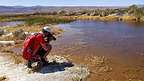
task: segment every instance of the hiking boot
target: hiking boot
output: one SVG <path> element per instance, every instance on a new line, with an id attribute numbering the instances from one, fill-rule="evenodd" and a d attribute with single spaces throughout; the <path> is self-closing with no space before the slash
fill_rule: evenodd
<path id="1" fill-rule="evenodd" d="M 28 60 L 27 66 L 28 68 L 32 68 L 32 61 L 30 60 Z"/>
<path id="2" fill-rule="evenodd" d="M 41 68 L 43 65 L 43 64 L 40 60 L 37 64 L 37 68 Z"/>
<path id="3" fill-rule="evenodd" d="M 43 66 L 49 65 L 48 61 L 47 61 L 43 58 L 41 58 L 41 63 L 42 61 Z"/>

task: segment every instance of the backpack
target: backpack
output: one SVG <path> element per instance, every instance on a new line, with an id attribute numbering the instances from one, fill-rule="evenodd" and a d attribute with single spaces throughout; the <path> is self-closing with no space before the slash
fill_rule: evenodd
<path id="1" fill-rule="evenodd" d="M 23 58 L 27 60 L 31 58 L 32 54 L 33 53 L 28 50 L 32 50 L 33 44 L 34 44 L 34 40 L 38 34 L 39 33 L 35 33 L 35 34 L 30 35 L 27 37 L 26 38 L 24 41 L 22 50 L 23 54 L 23 56 L 22 54 Z"/>

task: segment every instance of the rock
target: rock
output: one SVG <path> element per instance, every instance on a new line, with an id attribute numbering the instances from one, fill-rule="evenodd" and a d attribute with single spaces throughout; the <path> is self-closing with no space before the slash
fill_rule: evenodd
<path id="1" fill-rule="evenodd" d="M 33 72 L 32 70 L 28 69 L 27 68 L 24 64 L 14 64 L 10 58 L 5 58 L 8 56 L 0 56 L 0 75 L 4 75 L 3 74 L 7 76 L 9 80 L 10 81 L 85 81 L 89 74 L 89 71 L 87 67 L 85 66 L 73 64 L 66 59 L 66 58 L 60 56 L 56 56 L 57 55 L 53 56 L 49 56 L 48 59 L 50 63 L 48 64 L 50 65 L 45 66 L 40 69 L 38 70 L 40 71 Z"/>
<path id="2" fill-rule="evenodd" d="M 103 56 L 94 56 L 91 58 L 87 58 L 90 59 L 91 63 L 91 66 L 96 68 L 95 69 L 94 71 L 91 71 L 97 75 L 109 72 L 112 72 L 113 68 L 109 66 L 109 65 L 105 62 L 109 60 L 105 57 Z"/>
<path id="3" fill-rule="evenodd" d="M 90 59 L 93 64 L 97 66 L 103 66 L 106 59 L 104 56 L 95 56 L 91 59 Z"/>
<path id="4" fill-rule="evenodd" d="M 0 36 L 4 34 L 4 30 L 1 30 L 0 28 Z"/>
<path id="5" fill-rule="evenodd" d="M 85 81 L 87 76 L 89 75 L 89 71 L 87 67 L 86 69 L 86 66 L 80 65 L 77 66 L 79 67 L 75 67 L 69 68 L 67 69 L 71 72 L 69 73 L 73 75 L 69 81 L 72 81 L 70 80 L 75 81 Z"/>
<path id="6" fill-rule="evenodd" d="M 26 34 L 25 33 L 22 29 L 19 29 L 14 32 L 13 33 L 14 37 L 18 37 L 16 38 L 23 40 L 26 38 Z"/>
<path id="7" fill-rule="evenodd" d="M 25 32 L 23 33 L 27 36 L 31 34 L 29 32 Z"/>
<path id="8" fill-rule="evenodd" d="M 112 70 L 112 68 L 108 66 L 105 66 L 100 68 L 103 69 L 103 72 L 111 72 Z"/>
<path id="9" fill-rule="evenodd" d="M 13 34 L 11 33 L 6 33 L 2 35 L 1 38 L 3 40 L 8 40 L 6 39 L 11 40 L 13 40 L 10 38 L 13 38 Z"/>
<path id="10" fill-rule="evenodd" d="M 13 41 L 0 41 L 0 45 L 3 46 L 8 46 L 15 45 L 15 42 Z"/>
<path id="11" fill-rule="evenodd" d="M 13 33 L 9 33 L 5 35 L 2 35 L 8 37 L 10 36 L 13 36 Z"/>
<path id="12" fill-rule="evenodd" d="M 68 62 L 69 62 L 66 58 L 59 56 L 55 55 L 53 56 L 48 56 L 49 63 L 50 62 L 51 62 L 55 61 L 59 63 Z"/>

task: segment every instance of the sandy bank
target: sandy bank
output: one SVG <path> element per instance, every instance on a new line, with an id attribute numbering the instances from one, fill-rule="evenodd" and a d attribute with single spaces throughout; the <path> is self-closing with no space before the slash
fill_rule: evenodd
<path id="1" fill-rule="evenodd" d="M 70 62 L 66 59 L 62 57 L 58 56 L 49 56 L 48 58 L 50 62 L 54 61 L 58 62 L 56 64 L 52 64 L 48 66 L 41 68 L 38 72 L 34 72 L 30 70 L 27 68 L 26 67 L 23 63 L 17 64 L 14 63 L 12 59 L 9 58 L 11 57 L 2 54 L 1 56 L 0 54 L 0 75 L 2 76 L 6 76 L 6 80 L 11 81 L 85 81 L 87 76 L 89 75 L 89 71 L 87 67 L 79 65 L 74 64 L 74 66 L 68 66 L 65 64 Z"/>

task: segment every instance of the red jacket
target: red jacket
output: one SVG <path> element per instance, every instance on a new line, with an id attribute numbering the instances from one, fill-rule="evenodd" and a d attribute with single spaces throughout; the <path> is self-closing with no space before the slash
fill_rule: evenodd
<path id="1" fill-rule="evenodd" d="M 30 45 L 28 46 L 27 47 L 26 44 L 23 46 L 23 58 L 27 60 L 34 59 L 39 59 L 39 58 L 38 54 L 36 54 L 40 48 L 42 48 L 46 51 L 48 51 L 47 44 L 44 39 L 43 36 L 43 34 L 42 33 L 38 33 L 34 38 L 33 36 L 33 40 L 32 40 Z M 26 40 L 28 40 L 27 38 Z M 25 45 L 26 47 L 25 49 Z M 32 46 L 31 47 L 31 45 L 32 45 Z"/>
<path id="2" fill-rule="evenodd" d="M 43 37 L 43 34 L 41 33 L 37 33 L 39 34 L 35 37 L 34 42 L 32 49 L 33 53 L 31 54 L 35 55 L 41 47 L 46 51 L 48 51 L 47 47 L 47 43 L 45 41 Z"/>

